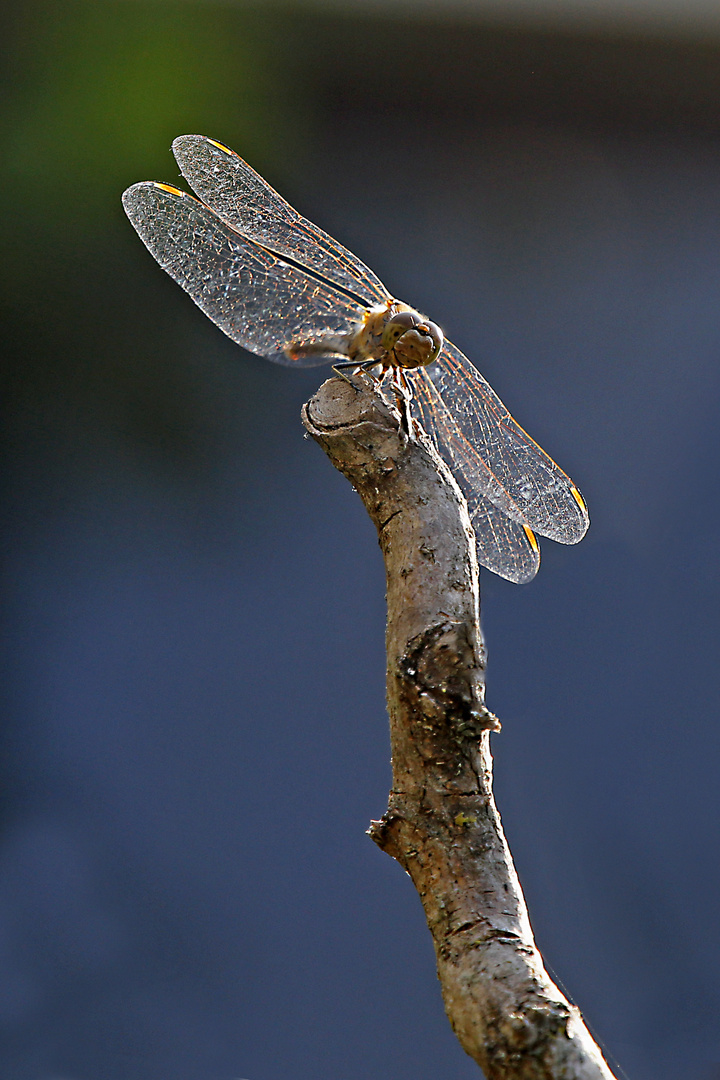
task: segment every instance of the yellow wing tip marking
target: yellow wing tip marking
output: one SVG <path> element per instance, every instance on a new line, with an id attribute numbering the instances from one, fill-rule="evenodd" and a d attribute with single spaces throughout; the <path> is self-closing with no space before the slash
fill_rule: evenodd
<path id="1" fill-rule="evenodd" d="M 222 151 L 232 156 L 235 153 L 233 151 L 224 145 L 215 140 L 208 137 L 207 141 Z"/>
<path id="2" fill-rule="evenodd" d="M 580 508 L 583 512 L 587 513 L 587 506 L 580 492 L 576 487 L 572 486 L 570 489 L 571 494 Z"/>
<path id="3" fill-rule="evenodd" d="M 185 192 L 170 185 L 160 182 L 153 182 L 154 186 L 159 189 L 167 192 L 173 195 L 178 196 L 185 197 Z"/>
<path id="4" fill-rule="evenodd" d="M 533 532 L 530 527 L 524 524 L 523 527 L 524 530 L 529 543 L 534 552 L 538 554 L 540 550 L 538 542 Z"/>

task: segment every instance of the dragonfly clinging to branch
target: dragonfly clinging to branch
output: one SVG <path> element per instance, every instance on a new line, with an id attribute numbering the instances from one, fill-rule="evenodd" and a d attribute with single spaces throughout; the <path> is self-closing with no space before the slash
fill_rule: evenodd
<path id="1" fill-rule="evenodd" d="M 578 543 L 589 525 L 586 506 L 574 483 L 520 427 L 480 373 L 428 318 L 393 298 L 374 273 L 351 252 L 297 212 L 234 152 L 207 137 L 191 135 L 175 139 L 172 148 L 181 170 L 197 198 L 170 185 L 151 181 L 135 184 L 122 195 L 126 213 L 149 251 L 221 330 L 240 345 L 272 361 L 292 366 L 310 366 L 334 360 L 390 373 L 396 394 L 402 395 L 451 468 L 466 498 L 475 533 L 479 563 L 512 582 L 526 582 L 538 571 L 540 552 L 535 533 L 566 544 Z"/>

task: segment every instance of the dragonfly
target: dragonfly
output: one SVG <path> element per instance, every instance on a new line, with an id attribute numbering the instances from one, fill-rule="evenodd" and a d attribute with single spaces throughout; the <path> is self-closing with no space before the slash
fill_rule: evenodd
<path id="1" fill-rule="evenodd" d="M 516 421 L 474 365 L 426 316 L 394 298 L 374 273 L 350 251 L 294 209 L 236 153 L 206 136 L 188 135 L 175 139 L 171 149 L 194 195 L 155 180 L 134 184 L 123 193 L 123 207 L 143 242 L 161 266 L 225 334 L 246 349 L 279 364 L 306 367 L 329 362 L 373 371 L 379 384 L 389 372 L 396 397 L 403 399 L 452 471 L 466 499 L 476 539 L 478 563 L 502 577 L 518 584 L 532 580 L 540 565 L 540 549 L 536 534 L 564 544 L 578 543 L 590 525 L 586 504 L 574 483 Z"/>

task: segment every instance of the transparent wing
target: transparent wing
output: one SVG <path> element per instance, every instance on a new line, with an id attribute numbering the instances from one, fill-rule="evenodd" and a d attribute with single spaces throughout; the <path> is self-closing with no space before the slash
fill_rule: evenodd
<path id="1" fill-rule="evenodd" d="M 291 265 L 236 232 L 195 198 L 168 185 L 145 181 L 131 187 L 123 194 L 123 205 L 132 224 L 156 260 L 228 336 L 247 349 L 276 362 L 298 366 L 315 366 L 328 358 L 317 354 L 291 359 L 282 350 L 293 342 L 311 343 L 327 337 L 344 335 L 355 326 L 364 313 L 356 300 Z"/>
<path id="2" fill-rule="evenodd" d="M 580 493 L 571 480 L 516 422 L 491 387 L 459 349 L 446 341 L 439 358 L 428 376 L 455 422 L 455 430 L 446 450 L 451 458 L 462 460 L 466 478 L 465 482 L 520 524 L 525 523 L 535 532 L 561 543 L 573 544 L 582 539 L 589 525 L 588 511 Z M 475 448 L 475 457 L 480 459 L 480 466 L 467 449 Z"/>
<path id="3" fill-rule="evenodd" d="M 540 560 L 539 545 L 518 507 L 496 479 L 477 451 L 463 435 L 431 379 L 426 369 L 417 369 L 406 374 L 412 386 L 414 410 L 426 431 L 451 466 L 454 475 L 467 500 L 470 517 L 475 531 L 478 560 L 480 564 L 510 581 L 521 583 L 531 580 L 538 571 Z"/>
<path id="4" fill-rule="evenodd" d="M 478 562 L 495 573 L 515 583 L 526 583 L 536 575 L 540 564 L 540 551 L 538 543 L 529 527 L 520 525 L 508 518 L 484 497 L 478 497 L 475 509 L 470 511 L 470 517 L 475 533 Z"/>
<path id="5" fill-rule="evenodd" d="M 257 173 L 233 151 L 203 136 L 189 135 L 174 139 L 173 151 L 183 175 L 201 200 L 223 220 L 246 237 L 282 256 L 288 257 L 354 294 L 370 305 L 384 302 L 390 295 L 373 272 L 346 248 L 297 212 Z"/>

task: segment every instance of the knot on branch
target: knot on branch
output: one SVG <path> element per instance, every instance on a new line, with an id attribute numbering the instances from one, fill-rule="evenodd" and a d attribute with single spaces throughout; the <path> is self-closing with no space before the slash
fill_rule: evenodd
<path id="1" fill-rule="evenodd" d="M 502 725 L 484 704 L 484 659 L 478 655 L 479 650 L 466 622 L 454 622 L 447 620 L 429 627 L 412 639 L 405 654 L 398 659 L 397 676 L 405 684 L 401 693 L 412 700 L 413 709 L 423 727 L 436 739 L 439 729 L 446 729 L 455 740 L 477 739 L 485 730 L 499 731 Z"/>
<path id="2" fill-rule="evenodd" d="M 399 828 L 405 820 L 404 816 L 393 804 L 393 795 L 391 794 L 389 807 L 381 819 L 371 821 L 367 834 L 381 849 L 394 858 L 407 870 L 407 861 L 406 854 L 399 844 Z"/>
<path id="3" fill-rule="evenodd" d="M 540 1004 L 525 1002 L 522 1008 L 504 1012 L 500 1009 L 494 1010 L 489 1015 L 484 1038 L 489 1075 L 505 1076 L 509 1067 L 523 1065 L 531 1076 L 556 1076 L 554 1071 L 545 1071 L 541 1066 L 548 1058 L 556 1056 L 556 1040 L 563 1037 L 572 1038 L 571 1027 L 574 1009 L 563 1001 L 553 1001 Z"/>

